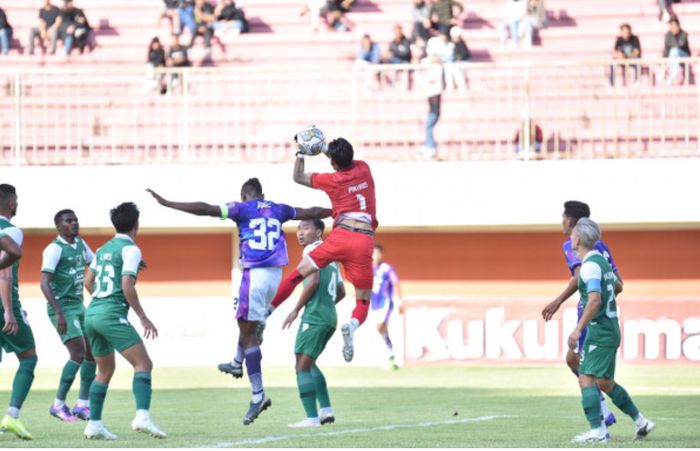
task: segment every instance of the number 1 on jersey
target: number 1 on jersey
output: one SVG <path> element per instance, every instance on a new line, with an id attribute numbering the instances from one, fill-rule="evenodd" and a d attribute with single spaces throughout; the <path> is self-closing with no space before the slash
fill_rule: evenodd
<path id="1" fill-rule="evenodd" d="M 359 194 L 356 194 L 356 196 L 360 205 L 360 209 L 364 211 L 367 210 L 367 203 L 366 199 L 363 195 Z"/>

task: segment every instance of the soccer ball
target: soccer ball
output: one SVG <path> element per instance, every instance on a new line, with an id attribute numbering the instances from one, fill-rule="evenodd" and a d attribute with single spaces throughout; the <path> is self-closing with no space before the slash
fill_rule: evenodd
<path id="1" fill-rule="evenodd" d="M 317 155 L 327 150 L 327 145 L 325 141 L 325 134 L 318 128 L 314 125 L 310 125 L 301 130 L 295 135 L 294 140 L 297 144 L 299 153 L 312 156 Z"/>

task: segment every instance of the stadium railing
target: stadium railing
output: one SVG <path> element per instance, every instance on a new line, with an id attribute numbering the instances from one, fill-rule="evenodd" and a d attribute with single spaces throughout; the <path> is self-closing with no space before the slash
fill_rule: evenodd
<path id="1" fill-rule="evenodd" d="M 432 65 L 356 65 L 353 70 L 284 66 L 168 69 L 160 70 L 127 67 L 0 69 L 0 164 L 110 164 L 196 162 L 274 162 L 290 160 L 293 132 L 311 122 L 324 128 L 329 136 L 349 136 L 362 157 L 380 160 L 422 160 L 428 104 L 425 83 Z M 656 58 L 627 61 L 610 60 L 541 62 L 479 63 L 446 66 L 447 89 L 442 93 L 441 116 L 434 130 L 440 160 L 492 159 L 626 158 L 700 156 L 700 58 L 684 58 L 679 78 L 673 86 L 668 82 L 671 60 Z M 609 81 L 611 66 L 627 66 L 625 83 L 618 71 L 614 87 Z M 534 149 L 536 125 L 542 130 L 541 150 Z M 514 140 L 518 133 L 523 151 L 516 154 Z M 636 81 L 632 67 L 639 71 Z M 161 82 L 167 92 L 160 93 Z"/>

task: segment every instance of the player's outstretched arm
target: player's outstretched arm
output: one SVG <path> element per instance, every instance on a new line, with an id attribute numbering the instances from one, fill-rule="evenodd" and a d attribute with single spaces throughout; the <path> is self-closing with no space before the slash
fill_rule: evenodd
<path id="1" fill-rule="evenodd" d="M 204 202 L 180 202 L 170 201 L 164 198 L 154 191 L 149 188 L 145 190 L 150 193 L 157 201 L 160 204 L 166 207 L 182 211 L 188 213 L 201 216 L 207 216 L 220 217 L 221 213 L 221 209 L 219 206 L 208 204 Z"/>
<path id="2" fill-rule="evenodd" d="M 122 287 L 126 300 L 130 307 L 136 314 L 139 318 L 144 328 L 144 338 L 155 338 L 159 335 L 157 329 L 146 315 L 141 305 L 135 286 L 136 282 L 136 277 L 129 275 L 124 275 L 122 278 Z"/>
<path id="3" fill-rule="evenodd" d="M 295 162 L 293 176 L 293 180 L 297 183 L 304 186 L 311 187 L 311 173 L 305 173 L 305 161 L 303 155 L 297 155 Z"/>
<path id="4" fill-rule="evenodd" d="M 302 293 L 297 303 L 285 320 L 282 326 L 283 329 L 289 328 L 300 312 L 313 296 L 319 286 L 320 282 L 319 272 L 315 272 L 306 278 Z"/>
<path id="5" fill-rule="evenodd" d="M 296 212 L 295 220 L 323 219 L 332 216 L 332 210 L 327 208 L 320 207 L 302 208 L 295 208 Z"/>
<path id="6" fill-rule="evenodd" d="M 0 270 L 9 267 L 22 257 L 22 251 L 20 246 L 9 236 L 6 235 L 0 238 L 0 251 L 5 251 L 0 253 Z"/>

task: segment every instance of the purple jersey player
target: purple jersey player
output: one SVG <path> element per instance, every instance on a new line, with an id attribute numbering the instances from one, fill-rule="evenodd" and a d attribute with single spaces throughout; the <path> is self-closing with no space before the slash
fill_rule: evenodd
<path id="1" fill-rule="evenodd" d="M 384 250 L 382 244 L 375 244 L 373 254 L 373 266 L 374 274 L 372 291 L 371 296 L 371 308 L 370 315 L 375 321 L 379 333 L 383 338 L 389 353 L 389 364 L 392 369 L 398 369 L 393 351 L 393 345 L 388 333 L 388 324 L 395 305 L 400 308 L 400 301 L 401 295 L 399 281 L 398 277 L 394 268 L 383 260 L 383 256 Z"/>
<path id="2" fill-rule="evenodd" d="M 572 248 L 571 240 L 569 238 L 563 245 L 564 253 L 568 268 L 572 276 L 566 289 L 553 301 L 543 309 L 542 314 L 545 321 L 549 321 L 558 310 L 560 306 L 578 290 L 579 271 L 581 266 L 580 260 Z M 587 204 L 577 201 L 566 201 L 564 205 L 564 212 L 562 216 L 562 232 L 569 237 L 579 218 L 590 218 L 590 209 Z M 584 330 L 580 337 L 579 346 L 576 351 L 568 349 L 566 359 L 567 364 L 573 373 L 578 377 L 579 359 L 579 352 L 585 339 L 586 331 Z M 622 287 L 622 280 L 619 274 L 618 269 L 606 244 L 599 240 L 594 247 L 608 260 Z M 600 393 L 601 408 L 606 427 L 615 423 L 615 418 L 608 408 L 604 395 Z M 582 314 L 582 307 L 579 299 L 578 310 L 578 319 Z"/>
<path id="3" fill-rule="evenodd" d="M 291 220 L 318 219 L 331 216 L 333 210 L 319 207 L 304 209 L 276 203 L 265 200 L 261 184 L 256 177 L 245 182 L 241 189 L 241 202 L 231 202 L 219 206 L 200 202 L 176 202 L 167 200 L 151 190 L 147 189 L 161 205 L 196 215 L 204 215 L 234 220 L 239 230 L 240 246 L 240 264 L 242 273 L 236 298 L 236 317 L 240 331 L 236 354 L 233 360 L 219 365 L 219 370 L 238 378 L 243 376 L 243 361 L 245 363 L 253 394 L 251 403 L 243 421 L 244 426 L 252 423 L 260 413 L 271 405 L 270 399 L 265 396 L 262 382 L 260 340 L 257 327 L 263 323 L 282 276 L 282 267 L 288 263 L 287 249 L 282 226 L 284 222 Z"/>

